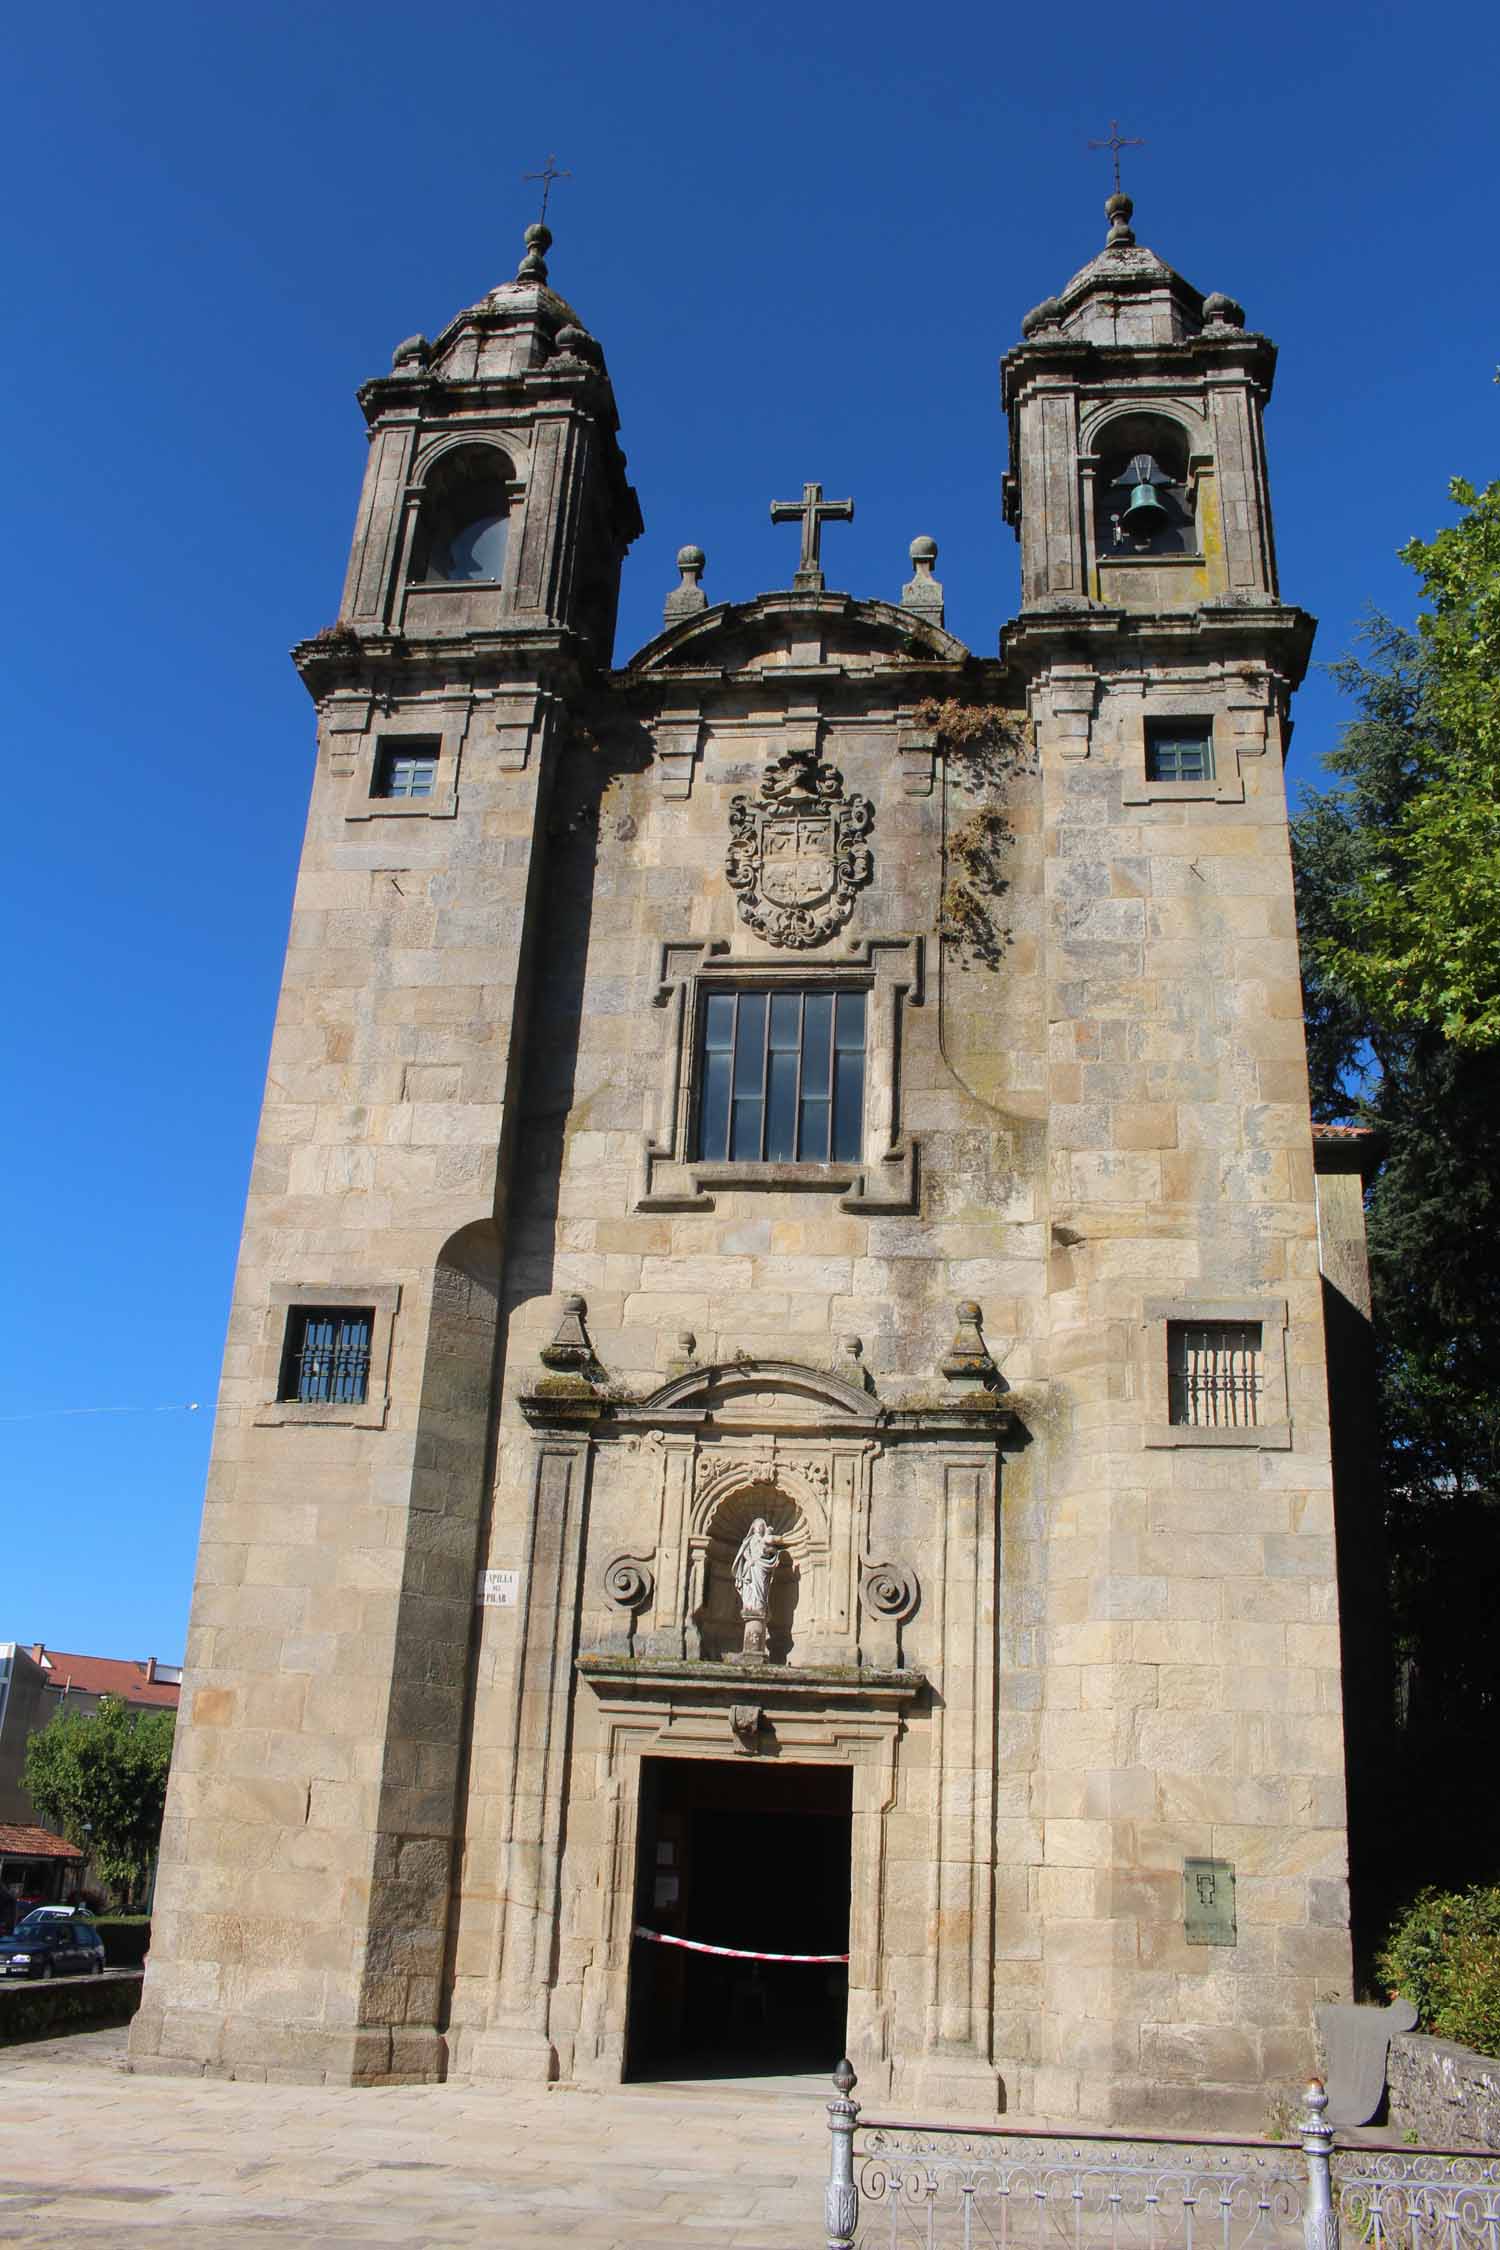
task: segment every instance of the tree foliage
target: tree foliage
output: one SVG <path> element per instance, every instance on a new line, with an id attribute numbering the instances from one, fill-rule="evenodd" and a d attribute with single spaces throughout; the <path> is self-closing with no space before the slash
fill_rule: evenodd
<path id="1" fill-rule="evenodd" d="M 1321 957 L 1329 977 L 1363 1005 L 1391 1022 L 1434 1026 L 1455 1045 L 1480 1049 L 1500 1048 L 1500 482 L 1482 491 L 1455 479 L 1449 494 L 1464 513 L 1431 541 L 1409 541 L 1400 558 L 1418 573 L 1429 609 L 1420 617 L 1410 682 L 1420 696 L 1415 725 L 1431 752 L 1424 771 L 1364 862 L 1344 902 L 1344 931 L 1324 934 Z"/>
<path id="2" fill-rule="evenodd" d="M 174 1732 L 174 1713 L 164 1710 L 133 1715 L 119 1699 L 104 1698 L 96 1712 L 62 1711 L 28 1740 L 22 1782 L 42 1819 L 54 1823 L 69 1841 L 90 1852 L 102 1882 L 129 1900 L 143 1888 L 159 1839 Z"/>
<path id="3" fill-rule="evenodd" d="M 1425 1888 L 1392 1931 L 1377 1963 L 1388 1989 L 1410 2000 L 1417 2009 L 1421 2029 L 1487 2055 L 1500 2054 L 1500 1888 L 1477 1886 L 1455 1894 Z"/>
<path id="4" fill-rule="evenodd" d="M 1471 501 L 1467 523 L 1404 550 L 1435 606 L 1412 633 L 1377 615 L 1334 675 L 1357 711 L 1328 761 L 1336 786 L 1307 799 L 1293 829 L 1315 1116 L 1373 1125 L 1382 1134 L 1383 1160 L 1368 1199 L 1402 1769 L 1392 1780 L 1393 1825 L 1421 1844 L 1428 1881 L 1500 1874 L 1500 1814 L 1473 1776 L 1500 1748 L 1500 1642 L 1492 1623 L 1500 1593 L 1500 1045 L 1485 1031 L 1492 1010 L 1500 1038 L 1500 826 L 1489 873 L 1479 867 L 1463 896 L 1472 926 L 1455 937 L 1459 895 L 1409 884 L 1400 894 L 1402 972 L 1391 972 L 1396 871 L 1413 865 L 1414 839 L 1433 836 L 1449 811 L 1479 856 L 1484 792 L 1500 773 L 1494 688 L 1475 676 L 1474 649 L 1500 620 L 1500 603 L 1475 594 L 1476 555 L 1495 554 L 1500 485 Z M 1461 962 L 1470 981 L 1455 1002 Z"/>

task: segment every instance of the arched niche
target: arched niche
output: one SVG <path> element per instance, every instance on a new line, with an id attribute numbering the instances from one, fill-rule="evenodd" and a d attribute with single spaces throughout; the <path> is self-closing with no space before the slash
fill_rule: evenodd
<path id="1" fill-rule="evenodd" d="M 734 1560 L 753 1522 L 762 1518 L 783 1546 L 779 1563 L 772 1577 L 767 1610 L 767 1657 L 775 1664 L 794 1660 L 799 1602 L 814 1543 L 807 1520 L 797 1501 L 775 1484 L 757 1479 L 723 1495 L 712 1508 L 701 1541 L 695 1590 L 699 1598 L 692 1618 L 698 1630 L 700 1657 L 712 1662 L 738 1655 L 743 1643 L 743 1613 L 733 1578 Z"/>

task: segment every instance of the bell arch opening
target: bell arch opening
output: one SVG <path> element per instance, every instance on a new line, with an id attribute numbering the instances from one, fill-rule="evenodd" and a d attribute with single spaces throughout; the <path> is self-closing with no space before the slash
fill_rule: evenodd
<path id="1" fill-rule="evenodd" d="M 515 491 L 513 468 L 509 457 L 491 445 L 473 444 L 452 448 L 434 465 L 423 498 L 412 555 L 411 579 L 420 584 L 498 584 L 503 582 L 508 545 L 509 519 Z"/>
<path id="2" fill-rule="evenodd" d="M 1114 558 L 1197 553 L 1199 543 L 1190 473 L 1188 436 L 1180 423 L 1168 415 L 1137 412 L 1113 418 L 1097 434 L 1096 520 L 1100 555 Z"/>

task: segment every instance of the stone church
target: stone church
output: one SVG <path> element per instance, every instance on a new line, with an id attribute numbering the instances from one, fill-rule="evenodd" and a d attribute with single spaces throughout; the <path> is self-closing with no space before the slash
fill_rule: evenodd
<path id="1" fill-rule="evenodd" d="M 1313 621 L 1279 595 L 1262 424 L 1277 354 L 1228 295 L 1203 295 L 1137 241 L 1118 192 L 1101 252 L 1027 317 L 1002 369 L 1021 604 L 988 657 L 948 633 L 932 540 L 917 538 L 896 600 L 829 590 L 849 503 L 808 484 L 784 501 L 789 587 L 717 601 L 687 546 L 659 635 L 614 667 L 621 561 L 642 529 L 602 346 L 549 283 L 547 228 L 530 227 L 520 271 L 361 389 L 369 460 L 338 621 L 294 652 L 317 713 L 316 771 L 233 1302 L 136 2068 L 303 2081 L 577 2081 L 831 2066 L 847 2050 L 871 2099 L 972 2115 L 1252 2123 L 1312 2059 L 1314 2002 L 1349 1996 L 1347 1812 L 1329 1337 L 1365 1314 L 1359 1139 L 1311 1127 L 1282 767 Z"/>

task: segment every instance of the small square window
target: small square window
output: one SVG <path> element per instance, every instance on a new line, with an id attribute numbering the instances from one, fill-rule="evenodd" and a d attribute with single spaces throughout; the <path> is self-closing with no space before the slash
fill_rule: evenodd
<path id="1" fill-rule="evenodd" d="M 707 993 L 700 1023 L 696 1155 L 702 1161 L 724 1163 L 857 1162 L 862 1154 L 867 996 L 864 991 L 718 990 Z"/>
<path id="2" fill-rule="evenodd" d="M 1157 782 L 1181 782 L 1214 781 L 1215 773 L 1212 725 L 1210 720 L 1148 720 L 1146 724 L 1146 780 Z"/>
<path id="3" fill-rule="evenodd" d="M 371 795 L 379 798 L 417 800 L 430 798 L 435 790 L 440 744 L 436 741 L 397 738 L 379 743 L 373 770 Z"/>
<path id="4" fill-rule="evenodd" d="M 1172 1425 L 1201 1428 L 1249 1428 L 1258 1425 L 1264 1381 L 1262 1363 L 1262 1328 L 1259 1322 L 1167 1322 L 1169 1420 Z"/>
<path id="5" fill-rule="evenodd" d="M 373 1309 L 342 1307 L 293 1307 L 289 1314 L 277 1399 L 305 1405 L 357 1405 L 366 1402 L 370 1374 Z"/>

